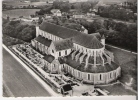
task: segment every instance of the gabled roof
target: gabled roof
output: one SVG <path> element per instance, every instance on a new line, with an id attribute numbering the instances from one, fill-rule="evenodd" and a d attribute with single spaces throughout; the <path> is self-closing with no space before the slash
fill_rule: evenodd
<path id="1" fill-rule="evenodd" d="M 85 47 L 91 49 L 99 49 L 103 47 L 102 43 L 95 37 L 97 36 L 86 34 L 80 34 L 80 35 L 73 37 L 73 42 Z"/>
<path id="2" fill-rule="evenodd" d="M 78 31 L 64 27 L 50 23 L 44 21 L 40 26 L 39 28 L 42 30 L 54 35 L 60 37 L 64 39 L 71 38 L 72 38 L 74 43 L 78 44 L 87 48 L 94 49 L 98 49 L 103 47 L 104 46 L 100 43 L 99 38 L 100 40 L 100 35 L 97 34 L 99 33 L 94 33 L 94 35 L 90 35 L 88 34 L 82 33 Z M 56 50 L 60 50 L 59 48 Z M 59 41 L 62 42 L 64 41 Z"/>
<path id="3" fill-rule="evenodd" d="M 105 39 L 105 38 L 104 34 L 103 34 L 101 39 Z"/>
<path id="4" fill-rule="evenodd" d="M 39 28 L 42 30 L 54 35 L 60 37 L 64 39 L 68 38 L 73 37 L 80 34 L 81 33 L 75 30 L 71 29 L 61 26 L 51 23 L 49 23 L 45 21 L 43 21 Z"/>
<path id="5" fill-rule="evenodd" d="M 39 35 L 36 39 L 35 37 L 35 40 L 43 44 L 44 44 L 44 45 L 49 47 L 51 43 L 52 40 L 49 40 Z"/>
<path id="6" fill-rule="evenodd" d="M 51 12 L 53 13 L 57 13 L 59 11 L 60 13 L 60 9 L 52 9 Z"/>
<path id="7" fill-rule="evenodd" d="M 55 47 L 56 51 L 64 50 L 73 48 L 73 43 L 71 39 L 62 39 L 64 40 L 53 41 L 53 43 Z"/>

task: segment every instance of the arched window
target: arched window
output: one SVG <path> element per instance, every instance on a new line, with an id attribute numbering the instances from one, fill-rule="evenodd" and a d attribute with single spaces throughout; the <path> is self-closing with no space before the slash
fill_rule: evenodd
<path id="1" fill-rule="evenodd" d="M 52 53 L 54 53 L 54 50 L 52 50 Z"/>
<path id="2" fill-rule="evenodd" d="M 110 73 L 110 78 L 112 78 L 112 73 Z"/>
<path id="3" fill-rule="evenodd" d="M 102 77 L 100 73 L 100 80 L 102 80 Z"/>
<path id="4" fill-rule="evenodd" d="M 65 55 L 67 55 L 67 50 L 65 50 Z"/>
<path id="5" fill-rule="evenodd" d="M 90 74 L 88 74 L 88 80 L 90 80 Z"/>
<path id="6" fill-rule="evenodd" d="M 61 52 L 59 52 L 59 56 L 61 56 Z"/>
<path id="7" fill-rule="evenodd" d="M 74 69 L 72 69 L 73 71 L 73 75 L 75 75 L 75 73 Z"/>
<path id="8" fill-rule="evenodd" d="M 80 77 L 80 72 L 78 72 L 78 77 Z"/>
<path id="9" fill-rule="evenodd" d="M 63 67 L 64 69 L 64 65 L 63 63 Z"/>

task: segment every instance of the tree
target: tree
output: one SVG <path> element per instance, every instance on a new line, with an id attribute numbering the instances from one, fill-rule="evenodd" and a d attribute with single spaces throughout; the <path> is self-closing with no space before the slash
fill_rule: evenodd
<path id="1" fill-rule="evenodd" d="M 41 24 L 43 21 L 42 17 L 39 17 L 38 24 Z"/>
<path id="2" fill-rule="evenodd" d="M 125 9 L 117 5 L 110 5 L 112 6 L 103 7 L 105 6 L 100 6 L 98 9 L 98 13 L 100 16 L 109 18 L 118 19 L 126 21 L 129 21 L 129 19 L 134 19 L 134 15 L 132 11 Z"/>
<path id="3" fill-rule="evenodd" d="M 15 26 L 19 26 L 17 25 L 20 24 L 20 21 L 9 21 L 9 25 Z"/>
<path id="4" fill-rule="evenodd" d="M 15 31 L 15 28 L 14 27 L 10 25 L 5 25 L 7 26 L 3 27 L 3 34 L 4 34 L 8 35 L 12 37 L 16 35 L 14 35 Z"/>
<path id="5" fill-rule="evenodd" d="M 120 32 L 122 29 L 122 27 L 126 26 L 122 23 L 120 22 L 119 22 L 117 23 L 116 24 L 115 30 Z"/>
<path id="6" fill-rule="evenodd" d="M 60 9 L 60 5 L 63 3 L 57 0 L 55 0 L 53 3 L 53 8 L 56 9 Z"/>
<path id="7" fill-rule="evenodd" d="M 91 7 L 91 4 L 87 2 L 83 2 L 85 3 L 82 3 L 81 7 L 83 11 L 84 12 L 88 12 Z"/>
<path id="8" fill-rule="evenodd" d="M 16 26 L 15 32 L 16 36 L 16 38 L 20 38 L 20 32 L 25 28 L 29 26 L 30 25 L 25 25 L 19 24 L 21 25 Z"/>
<path id="9" fill-rule="evenodd" d="M 104 36 L 107 32 L 108 34 L 108 30 L 107 30 L 103 28 L 96 31 L 99 32 L 101 35 L 101 37 L 104 33 Z"/>
<path id="10" fill-rule="evenodd" d="M 30 40 L 33 39 L 33 34 L 36 34 L 34 33 L 33 33 L 32 29 L 28 27 L 27 27 L 23 29 L 20 34 L 21 34 L 21 37 L 20 38 L 25 41 L 28 42 L 32 41 Z"/>
<path id="11" fill-rule="evenodd" d="M 2 23 L 3 27 L 7 22 L 8 24 L 9 20 L 2 18 Z"/>
<path id="12" fill-rule="evenodd" d="M 126 40 L 126 44 L 127 42 L 128 48 L 129 48 L 133 50 L 137 51 L 137 25 L 130 25 L 128 28 L 128 30 L 126 34 L 125 33 Z"/>
<path id="13" fill-rule="evenodd" d="M 75 3 L 74 6 L 75 9 L 81 10 L 81 3 Z"/>
<path id="14" fill-rule="evenodd" d="M 96 3 L 97 5 L 99 1 L 89 1 L 87 2 L 91 4 L 91 8 L 93 9 L 96 5 Z"/>
<path id="15" fill-rule="evenodd" d="M 6 4 L 2 3 L 2 9 L 6 9 Z"/>
<path id="16" fill-rule="evenodd" d="M 54 7 L 50 6 L 44 6 L 44 7 L 39 10 L 41 11 L 37 11 L 36 10 L 35 15 L 42 15 L 47 14 L 51 14 L 51 9 Z"/>
<path id="17" fill-rule="evenodd" d="M 90 24 L 89 29 L 89 33 L 94 33 L 100 29 L 104 28 L 103 21 L 98 19 L 95 20 Z"/>
<path id="18" fill-rule="evenodd" d="M 62 3 L 60 6 L 61 13 L 62 12 L 69 12 L 69 11 L 71 7 L 69 3 Z"/>

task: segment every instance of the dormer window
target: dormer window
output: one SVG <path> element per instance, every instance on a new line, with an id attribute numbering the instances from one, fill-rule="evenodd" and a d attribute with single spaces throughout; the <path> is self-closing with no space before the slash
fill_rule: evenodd
<path id="1" fill-rule="evenodd" d="M 52 53 L 54 53 L 54 50 L 52 50 Z"/>

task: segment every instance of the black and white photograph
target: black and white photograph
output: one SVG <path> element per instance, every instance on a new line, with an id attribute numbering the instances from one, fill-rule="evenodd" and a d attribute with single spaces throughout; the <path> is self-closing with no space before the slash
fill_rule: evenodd
<path id="1" fill-rule="evenodd" d="M 2 64 L 1 62 L 2 70 L 2 97 L 5 98 L 14 97 L 12 98 L 21 97 L 86 97 L 95 98 L 93 97 L 122 96 L 137 96 L 137 0 L 4 0 L 1 1 L 2 13 L 2 28 L 1 32 L 2 36 Z"/>

